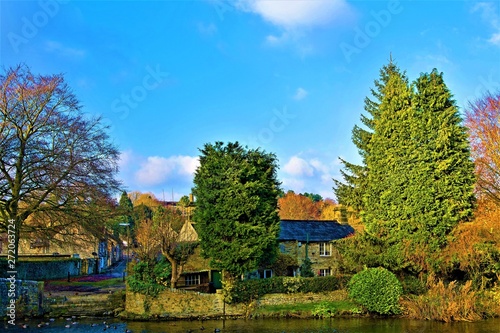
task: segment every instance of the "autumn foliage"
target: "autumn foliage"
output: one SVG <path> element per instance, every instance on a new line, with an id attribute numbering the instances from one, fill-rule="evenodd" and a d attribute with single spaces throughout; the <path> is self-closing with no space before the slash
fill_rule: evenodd
<path id="1" fill-rule="evenodd" d="M 487 196 L 500 206 L 500 91 L 495 94 L 488 94 L 483 98 L 471 103 L 466 113 L 465 123 L 469 131 L 469 138 L 471 143 L 472 157 L 474 157 L 476 173 L 478 178 L 477 185 L 477 191 L 480 196 Z"/>
<path id="2" fill-rule="evenodd" d="M 280 219 L 297 220 L 316 220 L 320 219 L 321 215 L 321 211 L 322 201 L 315 202 L 306 196 L 289 191 L 285 196 L 279 198 L 278 202 Z"/>

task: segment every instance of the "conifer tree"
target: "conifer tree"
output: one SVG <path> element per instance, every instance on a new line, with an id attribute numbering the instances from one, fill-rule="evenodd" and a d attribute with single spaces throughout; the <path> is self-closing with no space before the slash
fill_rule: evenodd
<path id="1" fill-rule="evenodd" d="M 442 73 L 433 70 L 430 74 L 424 73 L 410 86 L 405 74 L 398 71 L 385 72 L 388 76 L 383 85 L 378 85 L 378 103 L 371 103 L 373 117 L 370 123 L 372 131 L 364 151 L 364 179 L 363 187 L 359 189 L 363 199 L 362 219 L 365 226 L 366 236 L 356 240 L 374 245 L 367 264 L 371 266 L 383 266 L 392 270 L 416 272 L 436 269 L 435 254 L 446 244 L 447 236 L 458 223 L 471 217 L 474 201 L 474 167 L 470 155 L 466 132 L 451 94 L 444 82 Z M 361 258 L 357 253 L 350 256 Z"/>
<path id="2" fill-rule="evenodd" d="M 223 278 L 230 282 L 236 277 L 256 269 L 261 265 L 272 261 L 276 255 L 280 221 L 278 214 L 277 200 L 280 190 L 277 178 L 277 163 L 275 154 L 266 153 L 258 149 L 254 150 L 243 147 L 237 142 L 224 145 L 221 141 L 214 144 L 207 144 L 201 149 L 200 166 L 195 172 L 193 193 L 196 198 L 196 208 L 193 218 L 197 225 L 202 255 L 211 259 L 210 266 L 223 272 Z"/>
<path id="3" fill-rule="evenodd" d="M 363 193 L 366 186 L 367 172 L 366 163 L 366 159 L 369 154 L 369 144 L 373 131 L 373 123 L 380 113 L 379 107 L 384 95 L 384 89 L 391 75 L 395 73 L 399 73 L 399 69 L 391 58 L 390 62 L 380 70 L 380 76 L 379 80 L 375 80 L 375 88 L 370 90 L 374 99 L 365 98 L 365 110 L 368 115 L 361 115 L 361 121 L 364 127 L 355 125 L 352 131 L 352 139 L 357 148 L 362 160 L 361 166 L 341 159 L 344 169 L 340 171 L 344 182 L 334 179 L 335 186 L 334 191 L 339 203 L 350 207 L 359 212 L 363 210 Z"/>
<path id="4" fill-rule="evenodd" d="M 470 155 L 470 148 L 466 131 L 454 100 L 443 79 L 443 74 L 434 69 L 430 74 L 424 73 L 415 81 L 416 91 L 414 105 L 418 122 L 418 133 L 415 140 L 418 144 L 415 154 L 414 168 L 411 169 L 411 181 L 408 185 L 409 200 L 416 224 L 414 235 L 415 241 L 419 243 L 425 242 L 430 246 L 429 250 L 434 251 L 445 245 L 446 236 L 458 223 L 471 217 L 474 205 L 474 194 L 473 189 L 475 184 L 474 165 Z"/>
<path id="5" fill-rule="evenodd" d="M 393 269 L 404 264 L 401 245 L 401 240 L 404 239 L 405 229 L 410 225 L 408 220 L 409 214 L 405 208 L 406 192 L 406 185 L 408 181 L 408 170 L 412 168 L 411 163 L 411 155 L 415 148 L 412 138 L 415 119 L 411 105 L 412 92 L 405 74 L 398 71 L 390 73 L 385 85 L 381 90 L 380 102 L 378 106 L 378 116 L 373 122 L 373 132 L 369 144 L 369 153 L 366 159 L 366 166 L 368 170 L 363 198 L 364 209 L 362 213 L 362 217 L 367 233 L 383 242 L 387 250 L 382 252 L 378 263 L 371 263 Z"/>

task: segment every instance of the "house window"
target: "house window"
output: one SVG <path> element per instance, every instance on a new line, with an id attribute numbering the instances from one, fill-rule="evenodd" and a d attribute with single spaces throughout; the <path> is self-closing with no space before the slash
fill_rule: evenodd
<path id="1" fill-rule="evenodd" d="M 331 274 L 331 269 L 329 268 L 327 269 L 320 269 L 319 272 L 319 276 L 330 276 Z"/>
<path id="2" fill-rule="evenodd" d="M 270 269 L 266 269 L 260 272 L 260 278 L 268 278 L 272 277 L 272 270 Z"/>
<path id="3" fill-rule="evenodd" d="M 193 274 L 191 275 L 187 275 L 185 278 L 185 283 L 187 286 L 192 285 L 197 285 L 201 284 L 200 274 Z"/>
<path id="4" fill-rule="evenodd" d="M 331 244 L 329 243 L 321 243 L 319 244 L 320 252 L 320 256 L 331 256 Z"/>

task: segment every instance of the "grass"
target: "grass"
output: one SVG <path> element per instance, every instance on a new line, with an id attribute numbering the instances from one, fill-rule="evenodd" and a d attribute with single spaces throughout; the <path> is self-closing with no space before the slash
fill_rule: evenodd
<path id="1" fill-rule="evenodd" d="M 84 286 L 102 288 L 125 285 L 122 278 L 112 278 L 110 279 L 105 279 L 97 281 L 73 281 L 69 282 L 66 280 L 51 281 L 50 284 L 60 286 Z"/>
<path id="2" fill-rule="evenodd" d="M 338 300 L 336 301 L 328 301 L 317 303 L 298 303 L 292 304 L 270 305 L 259 306 L 255 311 L 255 315 L 260 316 L 277 316 L 281 317 L 286 316 L 291 316 L 312 317 L 317 313 L 319 309 L 323 309 L 332 315 L 357 312 L 358 308 L 356 304 L 348 300 Z"/>

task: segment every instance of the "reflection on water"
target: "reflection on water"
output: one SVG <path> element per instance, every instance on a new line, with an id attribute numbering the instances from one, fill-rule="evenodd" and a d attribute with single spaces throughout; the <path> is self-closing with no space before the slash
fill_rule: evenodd
<path id="1" fill-rule="evenodd" d="M 333 319 L 314 320 L 292 319 L 271 319 L 251 320 L 203 321 L 149 322 L 124 322 L 113 320 L 108 320 L 105 325 L 102 319 L 77 319 L 75 323 L 62 319 L 57 319 L 47 326 L 37 327 L 40 321 L 34 320 L 27 322 L 28 328 L 23 329 L 20 325 L 26 322 L 17 321 L 17 327 L 4 323 L 7 332 L 17 332 L 30 333 L 34 332 L 47 333 L 124 333 L 127 329 L 135 333 L 157 333 L 216 332 L 227 333 L 231 332 L 238 333 L 351 333 L 432 333 L 436 332 L 449 333 L 500 333 L 500 319 L 494 319 L 473 323 L 452 323 L 448 324 L 437 322 L 405 320 L 401 319 L 381 319 L 353 318 L 345 319 L 335 318 Z"/>

